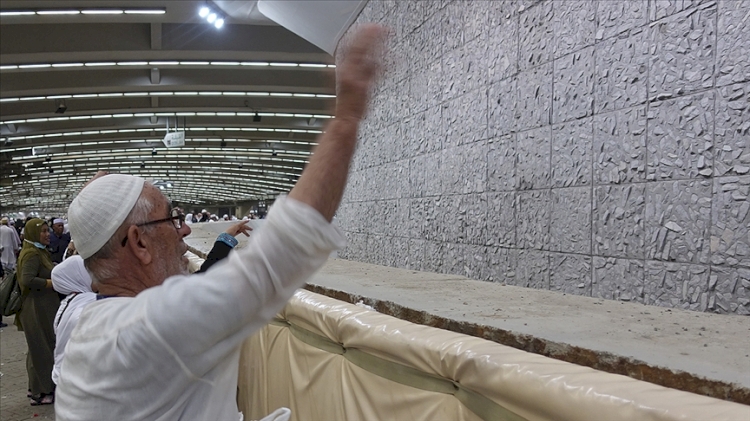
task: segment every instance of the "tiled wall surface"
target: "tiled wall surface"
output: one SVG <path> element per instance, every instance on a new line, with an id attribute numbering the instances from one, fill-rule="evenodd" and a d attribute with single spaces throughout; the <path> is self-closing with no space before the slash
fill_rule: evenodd
<path id="1" fill-rule="evenodd" d="M 386 72 L 374 94 L 370 116 L 361 131 L 361 141 L 338 220 L 350 240 L 343 258 L 385 265 L 461 275 L 477 279 L 588 296 L 702 311 L 750 315 L 750 0 L 720 0 L 392 1 L 370 0 L 357 22 L 380 22 L 391 28 Z"/>

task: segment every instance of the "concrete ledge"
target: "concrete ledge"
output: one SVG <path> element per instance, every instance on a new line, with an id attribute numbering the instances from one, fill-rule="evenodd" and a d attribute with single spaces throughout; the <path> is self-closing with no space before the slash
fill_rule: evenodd
<path id="1" fill-rule="evenodd" d="M 413 322 L 479 337 L 527 351 L 672 388 L 750 405 L 750 317 L 709 314 L 583 297 L 472 280 L 464 277 L 406 270 L 337 259 L 331 259 L 324 268 L 309 281 L 307 289 L 350 303 L 364 302 L 382 313 Z"/>

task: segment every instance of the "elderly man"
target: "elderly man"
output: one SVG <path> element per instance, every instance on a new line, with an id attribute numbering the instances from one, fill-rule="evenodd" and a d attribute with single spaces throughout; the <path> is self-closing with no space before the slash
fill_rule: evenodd
<path id="1" fill-rule="evenodd" d="M 256 232 L 247 247 L 232 254 L 205 273 L 187 277 L 186 245 L 182 239 L 192 232 L 181 214 L 171 211 L 169 201 L 155 187 L 134 176 L 104 175 L 86 186 L 71 204 L 68 214 L 71 232 L 93 280 L 99 299 L 84 310 L 66 348 L 57 391 L 56 416 L 58 420 L 239 420 L 236 403 L 237 371 L 241 343 L 270 320 L 317 269 L 324 264 L 330 252 L 342 246 L 345 238 L 330 222 L 340 202 L 354 150 L 359 122 L 366 112 L 368 97 L 379 62 L 373 58 L 383 32 L 376 26 L 366 26 L 354 36 L 349 51 L 338 67 L 336 117 L 331 120 L 302 176 L 287 197 L 278 200 L 264 227 Z"/>
<path id="2" fill-rule="evenodd" d="M 69 233 L 64 233 L 64 227 L 65 221 L 62 219 L 54 219 L 51 227 L 49 248 L 52 259 L 53 262 L 58 263 L 62 262 L 64 254 L 71 240 L 71 237 Z"/>

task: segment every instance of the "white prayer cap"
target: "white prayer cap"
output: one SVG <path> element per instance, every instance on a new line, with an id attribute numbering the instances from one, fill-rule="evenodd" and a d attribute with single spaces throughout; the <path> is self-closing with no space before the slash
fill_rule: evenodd
<path id="1" fill-rule="evenodd" d="M 64 220 L 59 218 L 56 218 L 55 220 L 54 218 L 53 225 L 56 224 L 64 224 Z"/>
<path id="2" fill-rule="evenodd" d="M 145 180 L 138 177 L 121 174 L 109 174 L 96 179 L 83 189 L 73 201 L 70 206 L 68 212 L 69 228 L 79 254 L 83 259 L 87 259 L 101 249 L 115 233 L 125 220 L 134 206 L 143 189 Z"/>

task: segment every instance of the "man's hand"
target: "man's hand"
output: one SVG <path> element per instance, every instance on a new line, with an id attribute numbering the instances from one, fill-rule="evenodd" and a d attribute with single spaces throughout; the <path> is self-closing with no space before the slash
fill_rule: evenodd
<path id="1" fill-rule="evenodd" d="M 360 121 L 366 114 L 370 93 L 379 69 L 385 35 L 385 30 L 379 25 L 367 24 L 358 29 L 346 51 L 343 59 L 336 69 L 337 95 L 337 102 L 335 115 L 337 119 Z"/>
<path id="2" fill-rule="evenodd" d="M 346 183 L 350 164 L 356 145 L 358 127 L 367 110 L 370 91 L 377 75 L 381 60 L 380 54 L 385 36 L 384 29 L 376 25 L 364 25 L 353 36 L 350 46 L 337 68 L 337 93 L 336 116 L 326 127 L 326 131 L 318 137 L 318 143 L 308 164 L 288 197 L 306 204 L 317 210 L 329 223 L 340 203 Z"/>
<path id="3" fill-rule="evenodd" d="M 249 237 L 249 234 L 253 229 L 246 224 L 250 221 L 249 220 L 245 221 L 240 221 L 232 225 L 224 232 L 235 237 L 241 233 Z"/>

